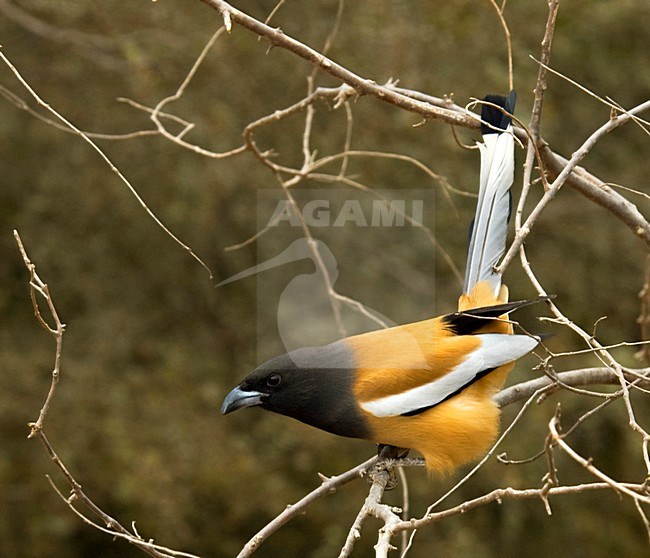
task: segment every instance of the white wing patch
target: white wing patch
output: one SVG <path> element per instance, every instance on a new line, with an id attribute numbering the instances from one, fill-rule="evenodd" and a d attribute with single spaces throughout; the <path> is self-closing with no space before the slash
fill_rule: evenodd
<path id="1" fill-rule="evenodd" d="M 467 355 L 466 359 L 445 375 L 431 382 L 400 393 L 361 403 L 362 408 L 377 417 L 395 416 L 413 412 L 419 409 L 434 406 L 472 382 L 480 372 L 501 366 L 519 358 L 532 350 L 539 343 L 536 338 L 523 335 L 497 334 L 482 334 L 474 336 L 480 339 L 482 345 Z"/>

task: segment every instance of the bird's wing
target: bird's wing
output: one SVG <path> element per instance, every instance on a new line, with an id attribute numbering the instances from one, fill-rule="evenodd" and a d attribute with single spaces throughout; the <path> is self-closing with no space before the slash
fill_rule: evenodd
<path id="1" fill-rule="evenodd" d="M 481 307 L 472 307 L 466 310 L 461 311 L 445 315 L 441 317 L 442 321 L 447 329 L 457 335 L 469 335 L 474 333 L 494 320 L 495 321 L 501 316 L 523 307 L 543 301 L 551 300 L 555 296 L 541 296 L 534 299 L 523 300 L 504 303 Z"/>
<path id="2" fill-rule="evenodd" d="M 460 363 L 443 375 L 438 377 L 432 381 L 404 391 L 361 403 L 362 408 L 376 417 L 401 416 L 414 415 L 425 411 L 441 403 L 458 394 L 467 387 L 494 369 L 517 359 L 529 352 L 538 344 L 538 339 L 524 335 L 490 334 L 481 334 L 473 337 L 480 340 L 480 345 L 466 356 Z"/>

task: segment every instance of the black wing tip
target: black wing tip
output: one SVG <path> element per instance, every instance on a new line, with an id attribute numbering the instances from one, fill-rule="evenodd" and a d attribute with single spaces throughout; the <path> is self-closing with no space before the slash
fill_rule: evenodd
<path id="1" fill-rule="evenodd" d="M 482 104 L 481 121 L 481 132 L 483 135 L 505 131 L 510 124 L 512 120 L 509 114 L 513 114 L 517 98 L 517 93 L 512 89 L 507 96 L 492 94 L 487 95 L 483 100 L 488 104 Z M 500 107 L 502 110 L 496 107 Z"/>
<path id="2" fill-rule="evenodd" d="M 477 330 L 486 325 L 486 320 L 499 319 L 503 314 L 507 314 L 520 308 L 541 302 L 552 300 L 556 295 L 548 295 L 535 298 L 498 304 L 489 306 L 469 309 L 445 315 L 442 319 L 448 329 L 456 335 L 468 335 L 473 333 Z"/>

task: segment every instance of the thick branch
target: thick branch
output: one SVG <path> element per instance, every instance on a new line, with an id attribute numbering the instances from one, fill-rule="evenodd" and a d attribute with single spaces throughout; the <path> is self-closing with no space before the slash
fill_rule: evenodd
<path id="1" fill-rule="evenodd" d="M 471 117 L 466 114 L 434 106 L 411 98 L 395 90 L 379 85 L 371 80 L 363 78 L 342 66 L 310 47 L 287 35 L 280 28 L 273 28 L 238 10 L 228 3 L 221 0 L 201 0 L 206 4 L 220 13 L 224 19 L 236 23 L 258 35 L 267 39 L 274 46 L 285 48 L 316 66 L 325 72 L 339 79 L 353 88 L 358 95 L 369 95 L 388 102 L 394 105 L 427 118 L 433 118 L 452 124 L 467 127 L 477 127 L 478 122 L 474 123 Z"/>
<path id="2" fill-rule="evenodd" d="M 611 384 L 620 385 L 620 379 L 610 368 L 600 367 L 576 370 L 558 373 L 557 377 L 560 383 L 546 376 L 540 377 L 505 389 L 495 395 L 493 399 L 497 404 L 501 408 L 529 397 L 537 391 L 547 387 L 551 390 L 558 389 L 562 383 L 571 386 L 578 386 Z M 639 377 L 649 377 L 649 379 L 643 381 L 641 386 L 650 384 L 650 368 L 630 370 L 624 373 L 626 380 L 631 382 L 638 381 Z"/>
<path id="3" fill-rule="evenodd" d="M 625 224 L 646 244 L 650 244 L 650 225 L 634 204 L 608 186 L 602 181 L 588 172 L 583 167 L 577 167 L 567 180 L 567 184 L 597 204 L 608 210 Z M 546 144 L 540 148 L 541 157 L 545 167 L 549 174 L 551 179 L 555 179 L 562 171 L 568 163 L 567 159 L 553 152 Z"/>
<path id="4" fill-rule="evenodd" d="M 588 154 L 595 144 L 607 134 L 631 119 L 634 115 L 650 109 L 650 101 L 647 101 L 618 116 L 613 116 L 593 133 L 589 137 L 572 156 L 545 192 L 543 197 L 537 204 L 522 226 L 517 232 L 515 238 L 499 266 L 500 271 L 506 268 L 524 242 L 539 217 L 545 208 L 553 199 L 568 179 L 576 170 L 581 160 Z M 643 238 L 643 230 L 634 232 Z"/>
<path id="5" fill-rule="evenodd" d="M 446 123 L 471 129 L 478 129 L 480 125 L 479 120 L 460 107 L 444 100 L 386 85 L 382 86 L 369 79 L 365 79 L 342 66 L 315 50 L 286 34 L 280 29 L 275 29 L 251 17 L 222 0 L 200 0 L 220 13 L 224 20 L 227 28 L 234 22 L 254 33 L 269 40 L 272 45 L 286 49 L 307 61 L 353 88 L 358 95 L 369 95 L 429 119 L 441 120 Z M 633 204 L 616 192 L 602 190 L 603 182 L 581 169 L 573 168 L 565 182 L 593 201 L 609 210 L 626 224 L 641 240 L 650 246 L 650 225 Z M 544 147 L 542 154 L 543 162 L 557 178 L 568 164 L 567 160 L 551 151 L 548 147 Z M 516 129 L 515 133 L 521 139 L 526 140 L 527 136 L 523 129 Z M 540 146 L 547 146 L 541 137 L 539 141 Z M 628 119 L 619 117 L 622 121 Z"/>

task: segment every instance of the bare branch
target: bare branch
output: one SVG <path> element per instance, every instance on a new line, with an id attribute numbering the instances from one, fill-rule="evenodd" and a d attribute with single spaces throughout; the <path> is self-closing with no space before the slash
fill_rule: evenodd
<path id="1" fill-rule="evenodd" d="M 322 483 L 319 487 L 305 496 L 299 501 L 292 505 L 287 506 L 285 510 L 276 517 L 253 537 L 249 541 L 239 553 L 237 558 L 246 558 L 252 555 L 261 544 L 285 524 L 295 517 L 304 513 L 307 508 L 313 503 L 324 496 L 334 492 L 339 488 L 351 482 L 364 476 L 374 464 L 377 458 L 374 457 L 337 476 L 328 478 L 321 475 Z"/>
<path id="2" fill-rule="evenodd" d="M 569 485 L 558 487 L 553 487 L 547 490 L 545 488 L 529 489 L 500 488 L 482 496 L 466 501 L 459 505 L 440 512 L 433 512 L 420 519 L 413 519 L 395 524 L 390 530 L 390 534 L 394 535 L 405 530 L 417 529 L 456 515 L 464 514 L 478 507 L 491 503 L 501 503 L 506 500 L 542 499 L 543 495 L 549 496 L 578 494 L 594 490 L 611 490 L 612 486 L 608 482 L 591 483 L 576 485 Z M 643 494 L 647 489 L 643 484 L 621 483 L 617 488 L 622 487 L 631 492 L 636 493 L 638 498 L 643 499 Z"/>
<path id="3" fill-rule="evenodd" d="M 559 413 L 556 413 L 549 423 L 549 429 L 554 442 L 572 458 L 592 474 L 600 479 L 617 491 L 627 495 L 640 503 L 650 504 L 650 496 L 647 495 L 648 491 L 647 487 L 641 491 L 629 487 L 622 483 L 617 482 L 594 466 L 591 459 L 586 459 L 581 456 L 564 441 L 563 437 L 559 432 Z"/>
<path id="4" fill-rule="evenodd" d="M 233 21 L 261 37 L 268 39 L 272 45 L 287 49 L 348 85 L 356 95 L 369 95 L 429 119 L 436 119 L 450 124 L 472 129 L 479 128 L 479 120 L 464 113 L 462 109 L 448 99 L 442 99 L 403 89 L 391 85 L 381 86 L 372 81 L 362 78 L 278 29 L 274 29 L 238 10 L 223 0 L 200 0 L 221 13 L 227 12 Z M 543 165 L 555 174 L 556 185 L 558 189 L 565 182 L 591 200 L 608 209 L 628 226 L 637 236 L 650 246 L 650 225 L 630 202 L 615 192 L 610 191 L 603 193 L 599 185 L 604 183 L 579 168 L 577 164 L 584 154 L 571 163 L 551 151 L 540 137 Z M 634 113 L 628 112 L 626 117 L 607 124 L 607 131 L 634 117 Z M 515 129 L 516 136 L 524 141 L 527 133 L 520 129 Z M 510 247 L 514 254 L 523 240 L 517 240 L 515 248 Z M 549 197 L 554 197 L 556 190 Z M 555 24 L 552 19 L 550 25 Z"/>
<path id="5" fill-rule="evenodd" d="M 333 61 L 322 54 L 289 36 L 279 29 L 275 29 L 270 27 L 221 0 L 201 0 L 206 4 L 222 14 L 227 13 L 230 19 L 234 22 L 262 37 L 266 38 L 275 47 L 285 48 L 316 66 L 327 73 L 339 79 L 353 88 L 357 95 L 370 95 L 425 117 L 439 119 L 447 123 L 467 126 L 468 120 L 465 115 L 427 104 L 408 97 L 394 90 L 381 86 L 370 80 L 361 77 Z"/>
<path id="6" fill-rule="evenodd" d="M 500 273 L 506 269 L 527 237 L 535 223 L 547 205 L 554 197 L 580 162 L 600 139 L 613 130 L 630 120 L 631 116 L 649 109 L 650 100 L 638 105 L 626 113 L 611 118 L 593 133 L 573 155 L 554 180 L 522 226 L 517 232 L 515 238 L 499 266 Z M 639 236 L 645 235 L 645 231 L 636 231 Z"/>
<path id="7" fill-rule="evenodd" d="M 41 326 L 54 337 L 56 342 L 55 362 L 49 391 L 38 418 L 35 422 L 29 423 L 30 431 L 29 438 L 38 438 L 44 447 L 49 457 L 61 472 L 71 489 L 71 497 L 65 498 L 55 486 L 57 492 L 69 507 L 87 523 L 103 531 L 124 539 L 152 556 L 159 558 L 169 558 L 180 556 L 195 558 L 191 555 L 174 551 L 154 544 L 150 541 L 146 541 L 136 534 L 131 533 L 116 520 L 104 512 L 86 495 L 81 486 L 66 467 L 57 454 L 46 435 L 44 429 L 46 418 L 60 379 L 62 348 L 62 342 L 65 326 L 61 321 L 50 294 L 48 285 L 40 279 L 36 271 L 36 267 L 28 256 L 18 232 L 14 230 L 14 236 L 25 265 L 29 273 L 30 294 L 35 314 Z M 44 299 L 55 325 L 51 327 L 42 316 L 37 299 L 39 295 Z M 81 502 L 105 527 L 90 520 L 73 506 L 75 502 Z"/>
<path id="8" fill-rule="evenodd" d="M 539 66 L 537 79 L 534 91 L 534 99 L 529 126 L 532 136 L 532 140 L 536 144 L 539 138 L 540 132 L 542 108 L 545 92 L 547 88 L 547 66 L 550 61 L 553 37 L 559 8 L 559 0 L 548 0 L 549 11 L 543 39 L 541 43 L 542 50 L 541 55 L 542 64 Z"/>
<path id="9" fill-rule="evenodd" d="M 36 266 L 31 261 L 28 256 L 18 232 L 14 229 L 13 233 L 24 263 L 29 273 L 30 296 L 35 316 L 42 327 L 54 337 L 56 345 L 54 364 L 51 384 L 45 401 L 35 422 L 29 424 L 31 431 L 29 437 L 38 436 L 43 430 L 44 422 L 57 388 L 60 376 L 63 335 L 65 330 L 65 325 L 61 321 L 50 294 L 48 285 L 41 280 L 36 271 Z M 54 327 L 50 326 L 42 316 L 38 302 L 39 294 L 46 303 L 51 316 L 54 321 Z"/>
<path id="10" fill-rule="evenodd" d="M 650 246 L 650 225 L 634 204 L 616 192 L 604 182 L 592 175 L 581 167 L 576 167 L 567 180 L 567 184 L 595 203 L 606 209 L 619 219 L 640 239 Z M 567 159 L 555 153 L 548 147 L 544 145 L 540 149 L 544 167 L 548 172 L 551 179 L 556 179 L 569 163 Z"/>
<path id="11" fill-rule="evenodd" d="M 339 555 L 339 558 L 345 558 L 349 557 L 353 549 L 354 544 L 361 536 L 361 529 L 367 518 L 373 516 L 384 519 L 385 523 L 395 522 L 399 520 L 395 510 L 386 505 L 381 502 L 383 494 L 389 479 L 388 471 L 384 469 L 371 471 L 370 476 L 372 483 L 369 493 L 356 518 L 349 532 L 344 545 Z M 389 549 L 389 543 L 384 550 L 379 542 L 376 548 L 378 556 L 387 554 Z"/>
<path id="12" fill-rule="evenodd" d="M 496 12 L 502 26 L 506 42 L 508 63 L 509 90 L 514 90 L 513 60 L 511 40 L 511 35 L 507 23 L 503 14 L 505 7 L 505 1 L 501 7 L 496 2 L 496 0 L 489 0 Z"/>
<path id="13" fill-rule="evenodd" d="M 557 382 L 547 376 L 543 376 L 529 381 L 506 388 L 492 398 L 501 409 L 520 400 L 527 399 L 532 394 L 542 389 L 558 390 L 559 386 Z M 618 376 L 610 368 L 603 367 L 599 368 L 589 368 L 558 373 L 557 377 L 562 383 L 570 386 L 603 385 L 619 384 Z M 624 371 L 626 379 L 631 382 L 643 376 L 645 384 L 650 385 L 650 367 L 645 369 L 629 370 Z"/>
<path id="14" fill-rule="evenodd" d="M 7 66 L 21 84 L 41 107 L 49 112 L 66 126 L 83 139 L 92 148 L 127 187 L 131 193 L 149 216 L 172 240 L 187 252 L 209 273 L 210 278 L 212 278 L 212 272 L 204 261 L 198 256 L 193 251 L 189 246 L 185 244 L 166 227 L 147 205 L 130 182 L 114 164 L 104 152 L 87 135 L 49 105 L 45 102 L 25 80 L 16 68 L 0 49 L 0 58 Z"/>
<path id="15" fill-rule="evenodd" d="M 222 159 L 234 156 L 246 151 L 246 146 L 244 145 L 225 152 L 213 152 L 183 140 L 183 136 L 187 134 L 193 127 L 193 124 L 187 124 L 178 134 L 171 134 L 162 123 L 160 116 L 168 116 L 161 112 L 164 107 L 168 104 L 179 100 L 183 95 L 210 50 L 225 30 L 229 30 L 227 25 L 219 29 L 214 33 L 194 62 L 190 70 L 175 93 L 163 99 L 151 110 L 147 110 L 159 133 L 164 137 L 174 143 L 182 147 L 200 155 L 215 159 Z"/>
<path id="16" fill-rule="evenodd" d="M 559 2 L 555 0 L 548 0 L 549 12 L 541 45 L 542 49 L 541 57 L 544 62 L 539 68 L 534 93 L 534 99 L 528 128 L 531 134 L 528 138 L 526 158 L 524 165 L 524 174 L 522 188 L 515 215 L 515 232 L 519 232 L 522 225 L 523 211 L 532 183 L 533 162 L 537 158 L 540 168 L 540 174 L 545 190 L 549 188 L 539 149 L 542 108 L 544 96 L 547 87 L 546 72 L 546 65 L 550 61 L 553 36 L 559 7 Z M 522 246 L 520 253 L 522 265 L 526 268 L 529 264 Z M 506 268 L 501 268 L 502 274 Z"/>
<path id="17" fill-rule="evenodd" d="M 418 115 L 424 120 L 439 120 L 453 127 L 478 128 L 479 121 L 474 114 L 447 98 L 438 98 L 397 86 L 393 79 L 382 86 L 353 72 L 326 57 L 342 20 L 344 0 L 339 0 L 336 18 L 320 52 L 268 25 L 285 1 L 280 0 L 263 23 L 221 0 L 201 0 L 219 13 L 224 25 L 206 43 L 175 93 L 161 100 L 152 108 L 130 101 L 131 106 L 148 113 L 156 128 L 118 137 L 134 137 L 157 133 L 179 146 L 218 160 L 249 151 L 272 173 L 295 210 L 314 261 L 321 273 L 341 335 L 345 335 L 340 313 L 344 303 L 385 327 L 389 326 L 360 303 L 336 292 L 309 228 L 299 210 L 292 191 L 309 180 L 337 183 L 376 195 L 368 186 L 346 174 L 352 157 L 372 157 L 399 160 L 414 165 L 441 186 L 453 208 L 452 194 L 465 195 L 419 160 L 404 155 L 352 150 L 353 112 L 351 100 L 367 95 Z M 650 502 L 649 484 L 621 483 L 598 468 L 566 443 L 568 435 L 614 400 L 624 399 L 630 428 L 641 437 L 640 447 L 647 469 L 650 473 L 650 436 L 636 420 L 630 392 L 650 389 L 650 368 L 626 369 L 609 353 L 613 347 L 634 344 L 625 342 L 604 346 L 590 333 L 566 317 L 554 303 L 549 303 L 556 323 L 569 328 L 583 339 L 585 350 L 551 354 L 539 366 L 547 375 L 507 388 L 493 398 L 499 408 L 525 400 L 516 416 L 484 458 L 471 471 L 429 507 L 420 519 L 407 518 L 408 493 L 405 489 L 403 511 L 382 503 L 384 492 L 396 467 L 405 485 L 403 466 L 422 464 L 421 460 L 385 460 L 371 459 L 333 478 L 321 477 L 321 485 L 282 512 L 247 543 L 238 556 L 251 556 L 263 542 L 319 499 L 367 474 L 372 482 L 369 492 L 351 527 L 339 557 L 349 557 L 368 516 L 382 521 L 375 550 L 378 557 L 386 557 L 393 548 L 393 538 L 401 532 L 403 542 L 402 557 L 409 551 L 416 529 L 486 504 L 511 499 L 539 499 L 551 514 L 550 497 L 580 493 L 591 490 L 612 490 L 632 498 L 650 537 L 650 523 L 642 505 Z M 163 109 L 183 96 L 216 41 L 236 23 L 275 45 L 285 49 L 313 65 L 304 99 L 247 124 L 242 145 L 224 153 L 213 152 L 185 141 L 194 124 Z M 568 160 L 554 153 L 541 136 L 541 117 L 548 71 L 556 73 L 549 65 L 559 1 L 547 0 L 549 7 L 530 123 L 516 127 L 515 136 L 527 144 L 523 189 L 516 212 L 516 236 L 498 270 L 502 273 L 517 254 L 532 285 L 543 295 L 544 288 L 535 275 L 523 244 L 544 210 L 566 183 L 616 216 L 642 240 L 650 246 L 650 225 L 633 203 L 577 165 L 601 138 L 630 119 L 647 132 L 648 123 L 636 115 L 650 107 L 650 100 L 628 111 L 612 100 L 605 100 L 580 87 L 612 109 L 611 119 L 592 134 Z M 598 396 L 598 404 L 580 416 L 566 433 L 560 430 L 559 411 L 550 422 L 544 449 L 532 459 L 509 463 L 524 463 L 546 455 L 547 467 L 542 486 L 528 489 L 501 488 L 442 511 L 433 510 L 480 470 L 533 404 L 561 389 L 570 390 L 576 396 Z M 122 538 L 153 556 L 192 556 L 161 547 L 143 539 L 134 528 L 128 530 L 94 504 L 56 454 L 43 428 L 60 377 L 62 340 L 65 327 L 57 314 L 47 285 L 41 281 L 17 233 L 15 237 L 30 277 L 30 295 L 37 320 L 57 341 L 51 386 L 36 423 L 30 423 L 30 437 L 38 437 L 70 487 L 71 495 L 66 497 L 54 487 L 67 506 L 86 523 L 113 536 Z M 127 180 L 90 138 L 119 136 L 84 133 L 46 104 L 0 51 L 1 58 L 40 106 L 56 118 L 45 118 L 16 95 L 0 86 L 0 93 L 14 105 L 61 130 L 81 136 L 94 149 L 127 186 L 155 223 L 207 269 L 204 263 L 159 221 Z M 302 162 L 291 168 L 257 146 L 256 135 L 260 128 L 300 113 L 304 118 L 300 147 Z M 344 107 L 347 127 L 341 152 L 319 158 L 313 144 L 315 114 L 320 100 L 335 108 Z M 600 482 L 562 487 L 555 459 L 558 448 L 573 459 Z M 564 356 L 586 354 L 596 358 L 603 366 L 554 373 L 552 360 Z M 532 178 L 536 160 L 545 194 L 524 222 L 524 212 L 528 193 L 538 180 Z M 513 84 L 511 35 L 504 17 L 505 3 L 489 0 L 499 17 L 507 42 L 510 88 Z M 339 87 L 317 87 L 316 79 L 319 70 L 341 81 Z M 420 224 L 436 247 L 446 255 L 455 274 L 461 275 L 429 229 Z M 616 390 L 591 391 L 580 387 L 595 385 L 615 385 Z M 268 230 L 268 226 L 248 240 L 232 249 L 251 243 Z M 44 319 L 39 304 L 48 308 L 49 316 Z M 0 10 L 9 3 L 0 0 Z M 329 173 L 321 169 L 331 164 Z"/>
<path id="18" fill-rule="evenodd" d="M 26 112 L 35 118 L 53 127 L 62 132 L 75 135 L 75 131 L 64 125 L 56 121 L 46 117 L 30 107 L 23 99 L 0 84 L 0 94 L 17 108 Z M 109 134 L 84 131 L 82 132 L 90 138 L 96 139 L 119 140 L 126 140 L 159 134 L 156 130 L 150 130 L 141 130 L 119 134 Z"/>

